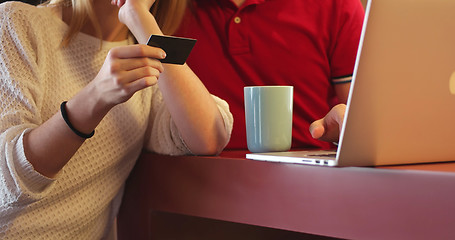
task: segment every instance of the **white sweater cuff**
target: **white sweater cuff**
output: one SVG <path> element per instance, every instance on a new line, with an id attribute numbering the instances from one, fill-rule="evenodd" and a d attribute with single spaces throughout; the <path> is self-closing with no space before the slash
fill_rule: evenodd
<path id="1" fill-rule="evenodd" d="M 32 165 L 27 159 L 24 151 L 23 138 L 24 134 L 28 131 L 30 131 L 30 128 L 22 133 L 16 144 L 14 153 L 15 155 L 13 158 L 15 162 L 14 164 L 18 175 L 18 179 L 21 181 L 24 188 L 32 193 L 36 193 L 38 194 L 42 192 L 51 184 L 56 180 L 54 180 L 49 178 L 41 174 L 34 169 Z"/>

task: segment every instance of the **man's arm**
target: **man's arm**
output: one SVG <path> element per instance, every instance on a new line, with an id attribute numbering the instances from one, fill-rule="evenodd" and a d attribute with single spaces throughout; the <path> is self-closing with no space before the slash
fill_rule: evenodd
<path id="1" fill-rule="evenodd" d="M 338 98 L 341 103 L 333 107 L 327 114 L 324 118 L 315 121 L 310 125 L 309 129 L 313 138 L 318 139 L 325 141 L 332 142 L 338 142 L 340 134 L 344 119 L 345 110 L 350 88 L 351 83 L 344 83 L 342 84 L 335 84 L 334 87 Z"/>

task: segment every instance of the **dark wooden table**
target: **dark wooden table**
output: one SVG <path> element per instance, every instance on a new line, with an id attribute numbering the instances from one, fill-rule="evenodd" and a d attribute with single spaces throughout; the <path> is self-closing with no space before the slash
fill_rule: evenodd
<path id="1" fill-rule="evenodd" d="M 124 199 L 118 218 L 119 239 L 153 239 L 153 222 L 152 217 L 155 212 L 163 212 L 270 228 L 339 238 L 360 239 L 455 239 L 455 163 L 422 164 L 375 168 L 365 167 L 326 167 L 264 162 L 245 159 L 246 151 L 225 151 L 219 156 L 212 157 L 190 156 L 171 157 L 150 153 L 142 154 L 127 183 Z"/>

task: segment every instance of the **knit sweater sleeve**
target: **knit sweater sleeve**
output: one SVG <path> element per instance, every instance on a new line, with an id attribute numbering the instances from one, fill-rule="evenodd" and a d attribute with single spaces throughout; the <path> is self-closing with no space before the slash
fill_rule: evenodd
<path id="1" fill-rule="evenodd" d="M 41 198 L 53 181 L 35 171 L 25 156 L 23 142 L 24 133 L 42 123 L 39 108 L 39 104 L 43 95 L 40 85 L 39 55 L 37 49 L 38 40 L 31 28 L 30 23 L 35 20 L 33 16 L 29 16 L 15 3 L 5 3 L 0 5 L 0 107 L 0 212 L 6 209 L 12 204 L 19 205 L 31 203 Z"/>
<path id="2" fill-rule="evenodd" d="M 159 88 L 156 86 L 153 91 L 152 106 L 150 116 L 151 121 L 149 139 L 146 143 L 145 147 L 147 150 L 162 154 L 173 155 L 181 155 L 192 154 L 181 137 L 177 128 L 171 117 L 171 116 L 165 105 Z M 229 105 L 223 100 L 213 95 L 212 96 L 216 103 L 224 121 L 226 131 L 227 131 L 230 137 L 233 126 L 233 117 L 229 109 Z"/>

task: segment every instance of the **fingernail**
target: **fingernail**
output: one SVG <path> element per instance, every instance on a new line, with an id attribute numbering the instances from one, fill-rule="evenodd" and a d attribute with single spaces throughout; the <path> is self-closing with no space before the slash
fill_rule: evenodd
<path id="1" fill-rule="evenodd" d="M 162 59 L 166 58 L 166 53 L 164 52 L 162 52 Z"/>

